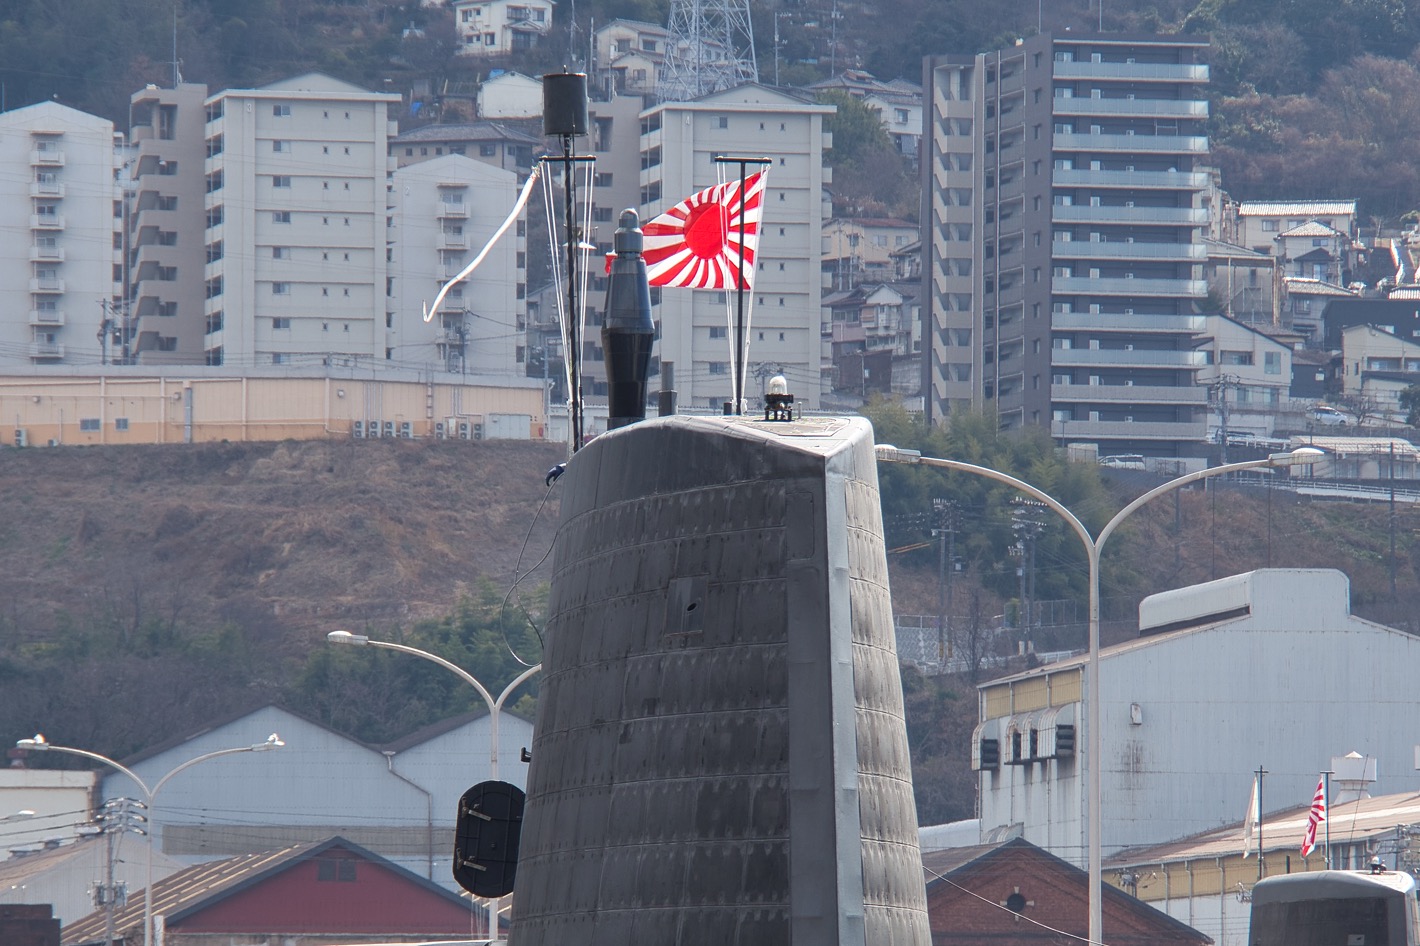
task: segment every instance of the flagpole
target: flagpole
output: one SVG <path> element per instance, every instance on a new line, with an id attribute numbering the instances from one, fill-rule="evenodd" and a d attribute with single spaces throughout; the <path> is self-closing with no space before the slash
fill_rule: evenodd
<path id="1" fill-rule="evenodd" d="M 1256 772 L 1255 794 L 1257 804 L 1256 813 L 1256 830 L 1258 861 L 1258 881 L 1262 880 L 1264 876 L 1264 863 L 1265 857 L 1263 839 L 1263 813 L 1262 790 L 1263 776 L 1269 773 L 1260 765 Z"/>
<path id="2" fill-rule="evenodd" d="M 744 412 L 744 393 L 747 364 L 747 344 L 745 318 L 745 292 L 746 288 L 745 263 L 746 214 L 743 209 L 748 164 L 770 165 L 772 161 L 767 157 L 753 157 L 722 155 L 713 155 L 713 161 L 717 164 L 737 164 L 739 169 L 739 200 L 742 206 L 739 218 L 739 250 L 737 262 L 737 306 L 735 332 L 734 375 L 732 380 L 733 414 L 741 416 Z"/>
<path id="3" fill-rule="evenodd" d="M 1329 850 L 1329 829 L 1331 818 L 1329 787 L 1329 779 L 1334 770 L 1323 770 L 1321 774 L 1323 778 L 1324 787 L 1323 791 L 1326 817 L 1324 821 L 1325 829 L 1325 837 L 1323 849 L 1324 853 L 1324 869 L 1330 869 Z"/>

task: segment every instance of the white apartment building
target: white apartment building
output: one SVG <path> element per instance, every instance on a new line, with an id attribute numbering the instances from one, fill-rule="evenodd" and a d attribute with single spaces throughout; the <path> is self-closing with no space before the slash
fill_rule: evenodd
<path id="1" fill-rule="evenodd" d="M 525 50 L 537 45 L 552 27 L 554 3 L 550 0 L 456 0 L 451 4 L 462 55 L 496 56 Z"/>
<path id="2" fill-rule="evenodd" d="M 400 97 L 371 91 L 313 72 L 253 90 L 227 90 L 211 96 L 206 102 L 205 359 L 208 364 L 235 366 L 393 361 L 387 305 L 388 176 L 394 166 L 387 143 L 396 132 L 388 110 Z"/>
<path id="3" fill-rule="evenodd" d="M 109 121 L 53 102 L 45 102 L 0 113 L 0 185 L 0 219 L 5 220 L 8 237 L 0 254 L 0 310 L 7 314 L 0 322 L 0 365 L 98 364 L 103 356 L 101 327 L 122 297 L 123 259 L 122 249 L 123 193 L 117 179 L 122 166 L 122 142 Z"/>
<path id="4" fill-rule="evenodd" d="M 746 393 L 752 411 L 757 408 L 768 378 L 783 373 L 800 409 L 818 408 L 824 367 L 821 361 L 821 282 L 818 271 L 825 214 L 822 189 L 831 182 L 831 171 L 824 166 L 824 151 L 832 145 L 822 123 L 835 109 L 751 82 L 685 102 L 664 102 L 641 112 L 640 202 L 644 221 L 719 180 L 714 155 L 765 157 L 770 158 L 757 266 L 750 299 Z M 718 410 L 733 396 L 729 349 L 736 293 L 664 287 L 654 313 L 660 329 L 657 357 L 676 366 L 675 383 L 681 407 Z M 738 178 L 738 165 L 723 165 L 724 174 Z"/>
<path id="5" fill-rule="evenodd" d="M 401 168 L 395 172 L 391 272 L 390 346 L 395 360 L 405 365 L 422 364 L 440 371 L 479 375 L 521 374 L 525 358 L 526 237 L 525 216 L 498 241 L 472 275 L 450 291 L 430 321 L 424 322 L 422 313 L 449 279 L 458 274 L 489 241 L 517 200 L 518 175 L 462 155 L 447 155 Z"/>

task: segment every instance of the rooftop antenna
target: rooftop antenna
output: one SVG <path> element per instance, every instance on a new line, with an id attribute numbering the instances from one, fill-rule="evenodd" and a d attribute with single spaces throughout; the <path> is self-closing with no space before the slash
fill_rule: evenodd
<path id="1" fill-rule="evenodd" d="M 180 61 L 178 57 L 177 39 L 178 25 L 178 0 L 174 0 L 172 22 L 172 74 L 173 88 L 177 89 L 182 82 L 180 70 Z"/>
<path id="2" fill-rule="evenodd" d="M 668 23 L 669 38 L 657 91 L 662 101 L 687 101 L 709 93 L 759 81 L 750 10 L 750 0 L 672 0 Z"/>

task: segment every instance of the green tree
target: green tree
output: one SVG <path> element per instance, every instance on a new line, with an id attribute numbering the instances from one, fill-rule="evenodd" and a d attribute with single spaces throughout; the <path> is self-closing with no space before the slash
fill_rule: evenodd
<path id="1" fill-rule="evenodd" d="M 1420 385 L 1412 384 L 1399 393 L 1399 406 L 1407 412 L 1406 424 L 1410 426 L 1420 426 Z"/>

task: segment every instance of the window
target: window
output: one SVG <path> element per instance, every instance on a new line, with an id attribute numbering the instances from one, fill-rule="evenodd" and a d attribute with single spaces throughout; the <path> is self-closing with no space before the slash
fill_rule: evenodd
<path id="1" fill-rule="evenodd" d="M 721 375 L 728 374 L 728 363 L 724 362 L 710 362 L 708 366 L 709 373 L 713 375 Z"/>
<path id="2" fill-rule="evenodd" d="M 1275 220 L 1261 220 L 1261 228 L 1263 232 L 1277 232 L 1279 228 L 1279 223 Z"/>
<path id="3" fill-rule="evenodd" d="M 1264 352 L 1264 369 L 1266 374 L 1273 375 L 1280 375 L 1281 371 L 1281 352 Z"/>
<path id="4" fill-rule="evenodd" d="M 276 175 L 272 177 L 272 186 L 275 188 L 291 188 L 291 177 L 287 175 Z"/>
<path id="5" fill-rule="evenodd" d="M 287 317 L 278 317 L 272 319 L 272 328 L 277 330 L 284 329 L 290 329 L 291 325 L 291 320 Z"/>
<path id="6" fill-rule="evenodd" d="M 484 143 L 480 145 L 479 154 L 483 157 L 492 157 L 497 155 L 497 145 L 493 143 Z"/>
<path id="7" fill-rule="evenodd" d="M 721 326 L 713 326 L 709 328 L 709 336 L 711 340 L 724 339 L 727 337 L 727 327 Z"/>
<path id="8" fill-rule="evenodd" d="M 157 199 L 156 204 L 156 209 L 163 211 L 173 211 L 177 210 L 178 198 L 175 196 L 164 196 L 160 195 Z"/>
<path id="9" fill-rule="evenodd" d="M 289 283 L 283 282 L 272 282 L 272 295 L 290 295 L 290 288 Z"/>
<path id="10" fill-rule="evenodd" d="M 80 428 L 81 432 L 98 432 L 101 428 L 101 420 L 98 418 L 80 418 Z"/>
<path id="11" fill-rule="evenodd" d="M 717 127 L 721 129 L 728 129 L 728 116 L 717 116 Z"/>
<path id="12" fill-rule="evenodd" d="M 125 417 L 115 419 L 114 423 L 116 431 L 127 431 L 129 428 L 129 419 Z M 160 342 L 170 340 L 160 338 Z M 160 343 L 159 350 L 164 350 Z M 176 339 L 170 339 L 175 343 Z"/>
<path id="13" fill-rule="evenodd" d="M 277 104 L 272 106 L 272 114 L 276 117 L 289 117 L 291 113 L 290 104 Z"/>
<path id="14" fill-rule="evenodd" d="M 289 247 L 283 247 L 277 246 L 272 248 L 272 259 L 283 260 L 289 260 L 291 257 L 291 251 Z"/>
<path id="15" fill-rule="evenodd" d="M 272 222 L 276 224 L 291 224 L 291 211 L 272 211 Z"/>
<path id="16" fill-rule="evenodd" d="M 289 153 L 290 149 L 290 143 L 283 140 L 272 140 L 272 151 L 278 153 Z"/>

